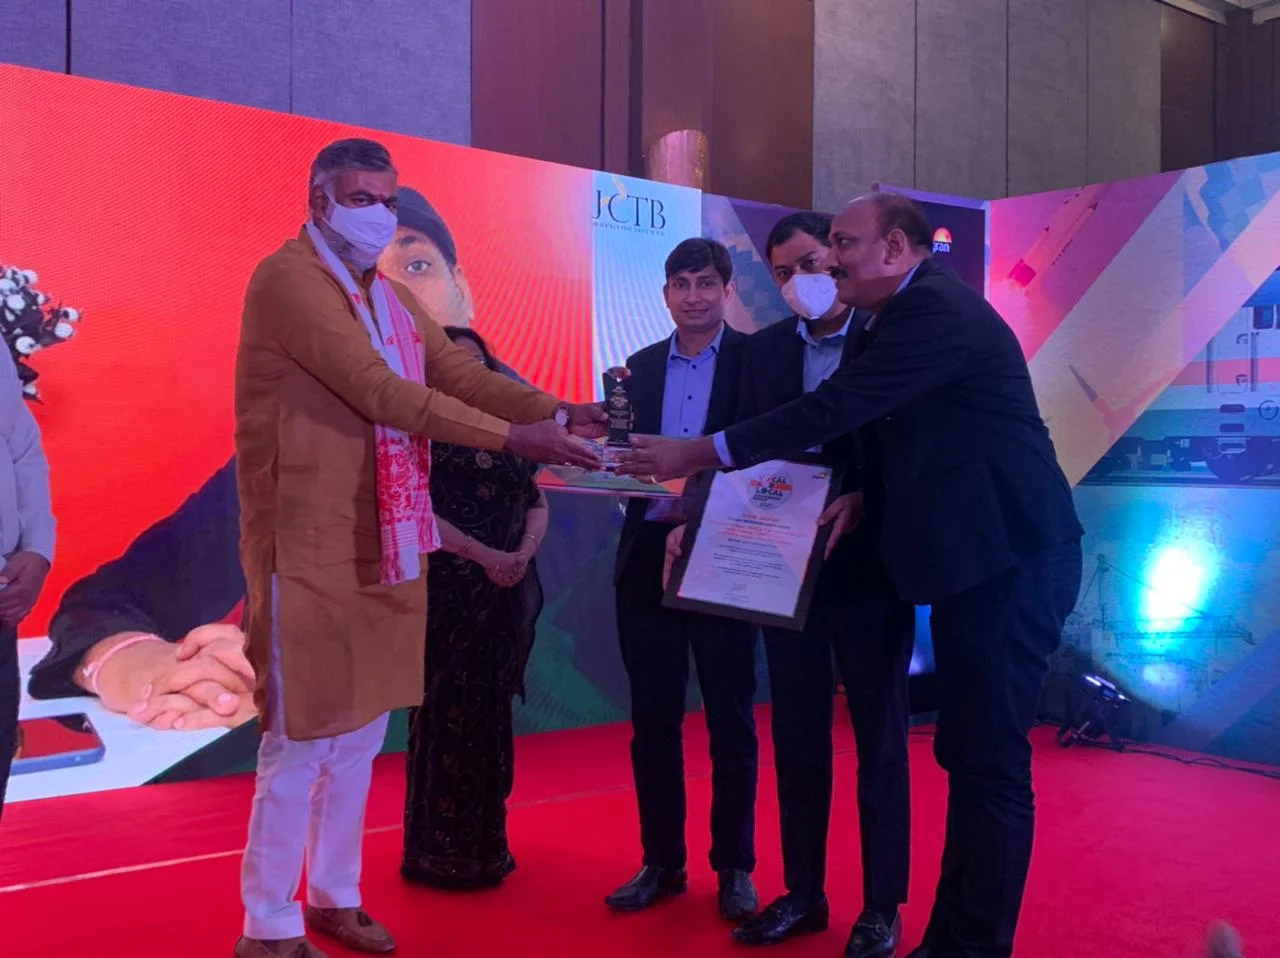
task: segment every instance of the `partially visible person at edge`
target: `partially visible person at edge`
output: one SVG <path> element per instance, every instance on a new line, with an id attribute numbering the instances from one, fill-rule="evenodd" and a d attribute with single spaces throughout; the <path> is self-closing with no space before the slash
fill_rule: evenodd
<path id="1" fill-rule="evenodd" d="M 539 465 L 514 455 L 436 441 L 431 447 L 431 497 L 443 553 L 434 556 L 429 566 L 425 684 L 420 707 L 410 710 L 402 875 L 410 881 L 458 891 L 498 885 L 516 867 L 507 840 L 506 805 L 514 782 L 513 695 L 523 694 L 523 678 L 544 598 L 534 559 L 548 529 L 549 504 L 534 479 Z M 495 369 L 497 364 L 485 341 L 474 330 L 450 327 L 445 334 L 487 368 Z"/>
<path id="2" fill-rule="evenodd" d="M 741 920 L 756 912 L 759 900 L 750 876 L 755 867 L 754 819 L 758 772 L 758 748 L 754 720 L 756 627 L 746 622 L 662 607 L 662 578 L 667 530 L 684 520 L 684 502 L 631 499 L 619 540 L 614 577 L 619 644 L 630 690 L 632 734 L 631 752 L 643 858 L 639 872 L 605 899 L 614 911 L 635 912 L 687 890 L 686 791 L 682 743 L 691 656 L 695 663 L 710 743 L 712 786 L 710 864 L 718 875 L 718 910 L 727 920 Z M 733 294 L 731 257 L 722 243 L 701 238 L 680 242 L 666 259 L 663 295 L 676 330 L 628 358 L 627 386 L 637 431 L 679 437 L 704 435 L 731 423 L 738 404 L 742 354 L 747 337 L 727 327 L 723 314 Z"/>
<path id="3" fill-rule="evenodd" d="M 876 516 L 858 523 L 862 510 L 861 475 L 854 438 L 846 433 L 812 450 L 828 462 L 845 466 L 844 492 L 822 519 L 831 526 L 826 555 L 803 632 L 773 627 L 763 629 L 771 693 L 771 711 L 786 893 L 733 932 L 741 944 L 765 945 L 828 926 L 829 908 L 824 889 L 833 774 L 833 695 L 833 653 L 843 682 L 857 747 L 863 906 L 847 945 L 848 958 L 887 958 L 896 952 L 900 932 L 899 907 L 906 902 L 909 870 L 910 801 L 908 758 L 909 705 L 907 683 L 914 636 L 915 608 L 897 596 L 880 559 Z M 801 211 L 781 218 L 769 235 L 765 250 L 776 282 L 795 315 L 760 330 L 746 340 L 737 421 L 748 420 L 814 390 L 837 370 L 850 340 L 872 316 L 838 301 L 835 280 L 825 271 L 831 216 Z"/>
<path id="4" fill-rule="evenodd" d="M 241 517 L 241 557 L 247 585 L 247 640 L 262 734 L 241 886 L 246 925 L 235 950 L 239 958 L 311 958 L 323 954 L 305 938 L 306 926 L 360 951 L 384 953 L 396 947 L 390 933 L 363 910 L 359 888 L 363 821 L 373 759 L 383 744 L 389 711 L 422 702 L 426 621 L 425 556 L 441 545 L 429 493 L 431 439 L 547 462 L 599 467 L 599 456 L 567 430 L 600 436 L 604 413 L 598 405 L 571 406 L 487 369 L 449 339 L 406 289 L 375 270 L 379 257 L 396 236 L 397 174 L 386 148 L 370 140 L 337 141 L 317 154 L 307 187 L 311 217 L 300 233 L 259 265 L 247 289 L 236 367 L 236 458 Z M 143 690 L 150 712 L 170 708 L 164 689 Z M 308 880 L 305 913 L 296 900 L 305 856 Z"/>
<path id="5" fill-rule="evenodd" d="M 866 469 L 864 513 L 879 525 L 882 555 L 896 592 L 913 603 L 930 605 L 938 691 L 937 759 L 949 777 L 949 797 L 941 876 L 923 943 L 909 958 L 1003 958 L 1011 953 L 1031 855 L 1034 815 L 1029 734 L 1050 660 L 1080 589 L 1082 527 L 1035 397 L 1025 357 L 1013 332 L 981 295 L 931 260 L 931 231 L 920 205 L 898 195 L 879 192 L 849 204 L 833 222 L 827 268 L 834 273 L 841 302 L 873 313 L 839 370 L 806 396 L 712 436 L 680 444 L 659 437 L 634 437 L 635 451 L 623 470 L 663 479 L 718 467 L 743 466 L 794 454 L 856 429 Z"/>
<path id="6" fill-rule="evenodd" d="M 246 589 L 239 554 L 239 504 L 233 458 L 175 511 L 140 534 L 124 553 L 72 585 L 62 598 L 50 625 L 51 649 L 31 672 L 27 690 L 37 700 L 97 694 L 105 708 L 119 713 L 134 708 L 134 716 L 157 730 L 170 730 L 181 713 L 183 731 L 222 726 L 235 728 L 256 717 L 252 686 L 240 683 L 210 660 L 216 656 L 241 673 L 249 670 L 247 659 L 235 653 L 244 643 L 239 628 Z M 397 236 L 378 261 L 383 272 L 412 291 L 429 316 L 442 326 L 470 325 L 474 314 L 472 295 L 457 256 L 456 242 L 447 224 L 422 193 L 401 185 L 397 191 Z M 185 697 L 184 710 L 147 713 L 138 693 L 148 685 L 176 690 L 169 694 Z M 140 643 L 104 659 L 105 653 L 132 634 L 158 635 L 171 644 L 168 648 Z M 495 368 L 523 383 L 521 376 L 499 362 Z M 92 682 L 86 673 L 102 660 Z"/>
<path id="7" fill-rule="evenodd" d="M 48 462 L 42 447 L 39 427 L 25 400 L 14 360 L 9 349 L 0 345 L 0 428 L 6 444 L 0 467 L 0 554 L 5 558 L 0 574 L 0 818 L 17 743 L 20 682 L 17 646 L 17 628 L 29 614 L 40 595 L 54 556 L 56 523 L 52 512 Z"/>

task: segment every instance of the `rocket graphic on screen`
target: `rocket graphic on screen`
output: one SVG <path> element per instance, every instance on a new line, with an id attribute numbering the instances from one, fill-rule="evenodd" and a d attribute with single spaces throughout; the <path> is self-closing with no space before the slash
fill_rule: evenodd
<path id="1" fill-rule="evenodd" d="M 1069 364 L 1068 369 L 1090 402 L 1099 413 L 1113 441 L 1120 438 L 1165 387 L 1165 381 L 1158 381 L 1142 390 L 1134 401 L 1114 407 L 1096 391 L 1074 365 Z"/>
<path id="2" fill-rule="evenodd" d="M 1023 255 L 1010 271 L 1008 278 L 1011 283 L 1025 292 L 1043 273 L 1046 268 L 1054 264 L 1069 247 L 1089 219 L 1096 211 L 1102 197 L 1110 187 L 1106 185 L 1084 187 L 1071 194 L 1051 219 L 1029 251 Z"/>

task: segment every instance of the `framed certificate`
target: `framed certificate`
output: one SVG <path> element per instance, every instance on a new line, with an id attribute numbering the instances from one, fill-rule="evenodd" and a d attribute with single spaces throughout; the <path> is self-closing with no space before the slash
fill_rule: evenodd
<path id="1" fill-rule="evenodd" d="M 817 524 L 822 512 L 839 493 L 841 469 L 813 460 L 771 460 L 742 470 L 704 474 L 692 496 L 692 508 L 681 555 L 674 564 L 663 601 L 664 607 L 708 613 L 797 630 L 804 628 L 830 528 Z"/>

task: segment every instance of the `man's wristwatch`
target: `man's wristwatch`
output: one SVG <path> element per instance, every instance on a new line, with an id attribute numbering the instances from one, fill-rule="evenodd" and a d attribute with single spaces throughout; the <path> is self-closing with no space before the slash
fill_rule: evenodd
<path id="1" fill-rule="evenodd" d="M 568 427 L 570 419 L 568 407 L 566 404 L 562 403 L 556 407 L 553 417 L 556 424 L 562 427 Z"/>

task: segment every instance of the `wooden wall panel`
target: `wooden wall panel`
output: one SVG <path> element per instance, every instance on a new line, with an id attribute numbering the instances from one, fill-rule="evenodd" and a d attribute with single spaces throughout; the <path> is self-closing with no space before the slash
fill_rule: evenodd
<path id="1" fill-rule="evenodd" d="M 1254 26 L 1248 11 L 1240 10 L 1228 13 L 1228 24 L 1216 31 L 1215 110 L 1215 158 L 1220 160 L 1280 150 L 1280 40 L 1280 20 Z"/>
<path id="2" fill-rule="evenodd" d="M 812 0 L 545 0 L 472 0 L 472 142 L 474 146 L 592 168 L 643 175 L 647 150 L 662 136 L 681 129 L 701 130 L 710 140 L 708 190 L 807 207 L 811 197 L 812 178 L 814 21 Z"/>
<path id="3" fill-rule="evenodd" d="M 603 0 L 602 139 L 602 170 L 625 174 L 631 172 L 633 99 L 638 104 L 638 85 L 635 81 L 633 57 L 633 28 L 638 12 L 638 0 Z"/>
<path id="4" fill-rule="evenodd" d="M 716 0 L 714 7 L 714 70 L 710 115 L 710 188 L 717 193 L 805 208 L 812 202 L 814 104 L 814 6 L 812 0 Z"/>
<path id="5" fill-rule="evenodd" d="M 1270 106 L 1271 121 L 1266 139 L 1266 150 L 1280 150 L 1280 21 L 1274 20 L 1265 25 L 1270 31 L 1267 46 L 1272 68 L 1272 74 Z"/>
<path id="6" fill-rule="evenodd" d="M 1280 21 L 1272 20 L 1251 30 L 1249 37 L 1249 64 L 1247 97 L 1252 107 L 1245 154 L 1260 154 L 1280 150 Z"/>
<path id="7" fill-rule="evenodd" d="M 1236 11 L 1227 15 L 1228 23 L 1216 33 L 1215 80 L 1215 159 L 1223 159 L 1236 154 L 1245 139 L 1244 129 L 1248 112 L 1245 98 L 1227 92 L 1242 89 L 1246 82 L 1244 51 L 1251 25 L 1249 15 L 1244 11 Z"/>
<path id="8" fill-rule="evenodd" d="M 1164 170 L 1188 168 L 1213 162 L 1215 154 L 1215 47 L 1219 25 L 1173 7 L 1163 7 L 1161 11 L 1161 163 Z"/>
<path id="9" fill-rule="evenodd" d="M 599 168 L 603 162 L 603 95 L 604 17 L 602 0 L 558 0 L 534 3 L 527 0 L 472 0 L 471 141 L 472 146 L 589 168 Z"/>
<path id="10" fill-rule="evenodd" d="M 631 118 L 639 127 L 632 161 L 638 174 L 644 171 L 644 155 L 655 142 L 668 133 L 685 129 L 709 131 L 715 59 L 714 46 L 713 0 L 636 0 L 640 7 L 633 50 L 637 57 L 638 91 L 637 114 Z M 712 164 L 718 145 L 711 143 Z"/>

